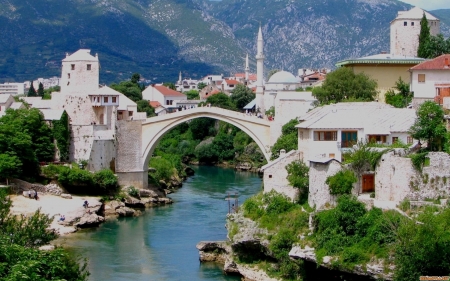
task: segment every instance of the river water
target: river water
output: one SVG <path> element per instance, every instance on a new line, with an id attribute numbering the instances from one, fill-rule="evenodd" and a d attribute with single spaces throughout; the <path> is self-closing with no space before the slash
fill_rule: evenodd
<path id="1" fill-rule="evenodd" d="M 228 203 L 224 200 L 228 193 L 238 193 L 240 202 L 257 193 L 261 190 L 262 180 L 255 174 L 208 166 L 192 167 L 196 171 L 195 176 L 189 178 L 177 192 L 169 195 L 174 201 L 173 205 L 148 209 L 142 216 L 134 218 L 122 218 L 104 223 L 98 228 L 80 231 L 58 241 L 68 247 L 73 251 L 88 259 L 88 264 L 91 275 L 89 280 L 168 280 L 172 281 L 181 280 L 241 280 L 236 277 L 223 275 L 221 265 L 199 263 L 198 250 L 194 247 L 199 241 L 210 240 L 225 240 L 227 232 L 225 225 L 225 220 L 228 209 Z"/>

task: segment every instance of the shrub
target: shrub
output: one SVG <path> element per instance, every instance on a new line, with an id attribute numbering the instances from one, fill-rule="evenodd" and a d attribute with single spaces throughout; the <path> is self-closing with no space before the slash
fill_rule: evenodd
<path id="1" fill-rule="evenodd" d="M 168 160 L 161 157 L 154 157 L 150 159 L 149 166 L 154 168 L 155 172 L 150 173 L 151 176 L 155 181 L 157 183 L 162 180 L 164 181 L 168 181 L 173 176 L 176 171 L 171 162 Z"/>
<path id="2" fill-rule="evenodd" d="M 49 164 L 49 165 L 41 167 L 41 171 L 44 176 L 51 179 L 56 179 L 63 170 L 65 170 L 69 169 L 68 167 L 59 165 Z"/>
<path id="3" fill-rule="evenodd" d="M 421 151 L 423 152 L 419 152 L 412 154 L 409 155 L 409 156 L 415 169 L 421 172 L 426 160 L 428 153 L 428 151 Z"/>
<path id="4" fill-rule="evenodd" d="M 135 188 L 134 186 L 130 186 L 127 191 L 129 195 L 133 197 L 138 198 L 140 197 L 140 194 L 139 189 Z"/>
<path id="5" fill-rule="evenodd" d="M 326 181 L 325 183 L 329 185 L 330 189 L 330 194 L 335 195 L 337 195 L 350 194 L 353 187 L 353 184 L 357 182 L 357 179 L 352 170 L 342 170 L 332 176 L 327 177 Z"/>
<path id="6" fill-rule="evenodd" d="M 58 177 L 58 181 L 64 186 L 88 186 L 93 185 L 93 180 L 92 173 L 86 170 L 79 169 L 79 168 L 74 166 L 72 169 L 66 167 L 66 169 L 62 169 Z"/>
<path id="7" fill-rule="evenodd" d="M 119 186 L 118 184 L 118 180 L 116 176 L 111 170 L 107 169 L 103 169 L 94 173 L 93 177 L 93 181 L 96 187 L 102 191 L 116 191 Z"/>

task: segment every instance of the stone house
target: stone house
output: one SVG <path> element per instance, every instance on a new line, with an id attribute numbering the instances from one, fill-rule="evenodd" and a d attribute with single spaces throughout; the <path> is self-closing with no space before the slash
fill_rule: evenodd
<path id="1" fill-rule="evenodd" d="M 157 116 L 164 115 L 168 112 L 167 111 L 165 107 L 161 105 L 158 101 L 149 101 L 149 105 L 154 108 L 155 112 L 155 113 Z"/>
<path id="2" fill-rule="evenodd" d="M 150 101 L 157 101 L 166 108 L 168 112 L 172 112 L 178 110 L 174 102 L 176 100 L 188 100 L 186 95 L 161 85 L 149 85 L 142 93 L 143 99 Z"/>
<path id="3" fill-rule="evenodd" d="M 410 67 L 411 81 L 410 89 L 414 94 L 413 104 L 416 106 L 427 100 L 431 100 L 441 105 L 444 103 L 444 97 L 450 97 L 450 54 L 444 54 L 434 59 L 423 62 L 411 68 Z M 450 104 L 447 105 L 447 109 L 448 107 Z"/>
<path id="4" fill-rule="evenodd" d="M 298 149 L 302 155 L 302 158 L 307 164 L 310 159 L 325 158 L 334 159 L 343 162 L 343 153 L 359 141 L 369 141 L 389 145 L 397 141 L 400 141 L 406 144 L 413 144 L 413 139 L 409 135 L 408 131 L 414 122 L 416 117 L 415 111 L 411 109 L 399 109 L 385 104 L 374 102 L 351 102 L 347 103 L 340 103 L 316 108 L 299 118 L 300 124 L 297 125 L 298 131 Z"/>
<path id="5" fill-rule="evenodd" d="M 211 82 L 211 83 L 202 89 L 199 93 L 200 100 L 205 101 L 209 96 L 222 92 L 222 91 L 221 87 L 217 86 L 215 82 Z"/>
<path id="6" fill-rule="evenodd" d="M 290 198 L 293 201 L 297 201 L 299 194 L 299 190 L 295 188 L 290 185 L 287 179 L 288 174 L 286 168 L 287 165 L 294 161 L 301 161 L 300 154 L 297 150 L 293 150 L 288 153 L 284 152 L 286 151 L 281 149 L 279 158 L 261 167 L 261 172 L 264 172 L 263 180 L 264 186 L 264 194 L 273 190 L 279 193 L 283 194 Z"/>

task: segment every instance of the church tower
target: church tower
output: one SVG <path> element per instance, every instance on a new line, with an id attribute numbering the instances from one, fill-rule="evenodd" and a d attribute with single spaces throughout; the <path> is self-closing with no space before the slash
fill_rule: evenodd
<path id="1" fill-rule="evenodd" d="M 259 110 L 263 114 L 265 113 L 264 98 L 264 84 L 263 80 L 264 70 L 263 62 L 264 64 L 263 42 L 263 38 L 261 26 L 260 25 L 259 29 L 257 41 L 257 53 L 256 57 L 257 65 L 257 77 L 256 100 L 256 110 Z"/>

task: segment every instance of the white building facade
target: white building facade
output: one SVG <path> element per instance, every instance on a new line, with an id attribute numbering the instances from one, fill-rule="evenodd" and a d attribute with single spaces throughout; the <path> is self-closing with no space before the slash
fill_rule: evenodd
<path id="1" fill-rule="evenodd" d="M 7 83 L 9 82 L 1 84 L 0 85 L 0 94 L 22 95 L 24 95 L 25 91 L 25 84 L 23 83 Z"/>

